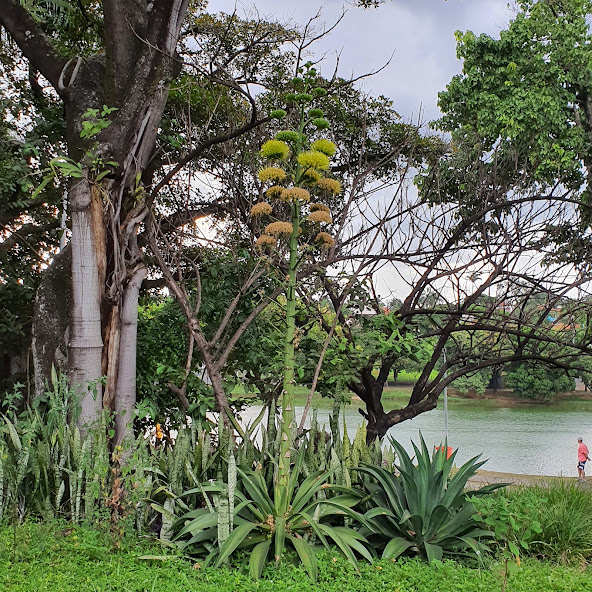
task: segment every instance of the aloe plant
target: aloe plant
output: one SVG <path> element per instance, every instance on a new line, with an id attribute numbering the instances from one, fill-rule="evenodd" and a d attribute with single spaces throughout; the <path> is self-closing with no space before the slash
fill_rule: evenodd
<path id="1" fill-rule="evenodd" d="M 381 551 L 383 558 L 394 558 L 406 552 L 423 555 L 428 561 L 439 560 L 445 555 L 461 555 L 478 557 L 486 550 L 494 535 L 475 519 L 476 510 L 464 491 L 469 479 L 485 461 L 478 461 L 479 456 L 472 458 L 457 470 L 453 471 L 456 450 L 447 460 L 445 455 L 446 445 L 431 455 L 422 437 L 420 447 L 413 444 L 417 465 L 398 442 L 391 440 L 399 461 L 398 475 L 377 466 L 363 465 L 358 469 L 365 477 L 365 519 L 372 526 L 361 529 Z M 470 492 L 473 496 L 485 495 L 504 485 L 495 484 Z"/>

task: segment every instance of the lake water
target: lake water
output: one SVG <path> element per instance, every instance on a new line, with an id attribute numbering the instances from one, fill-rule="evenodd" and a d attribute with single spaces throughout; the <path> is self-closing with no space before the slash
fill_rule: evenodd
<path id="1" fill-rule="evenodd" d="M 543 406 L 525 405 L 510 407 L 485 407 L 476 402 L 448 409 L 448 444 L 457 450 L 457 466 L 474 456 L 483 454 L 483 459 L 488 459 L 483 470 L 536 475 L 577 476 L 577 439 L 580 434 L 592 451 L 592 405 L 585 404 L 574 406 Z M 398 440 L 408 451 L 412 452 L 411 439 L 418 443 L 420 430 L 428 446 L 437 446 L 444 440 L 444 411 L 438 408 L 392 428 L 388 434 Z M 356 407 L 346 406 L 344 413 L 349 435 L 352 439 L 362 419 Z M 328 425 L 330 409 L 318 409 L 318 423 Z M 256 416 L 258 410 L 252 408 L 242 415 L 245 420 Z M 296 407 L 296 414 L 299 419 L 302 413 L 302 408 Z M 592 463 L 588 463 L 590 467 L 588 472 L 592 475 Z"/>

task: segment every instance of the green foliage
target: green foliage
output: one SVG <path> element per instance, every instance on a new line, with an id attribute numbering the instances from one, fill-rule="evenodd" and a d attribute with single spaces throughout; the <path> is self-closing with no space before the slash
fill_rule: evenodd
<path id="1" fill-rule="evenodd" d="M 355 321 L 346 327 L 337 326 L 335 333 L 328 345 L 323 366 L 320 373 L 317 391 L 323 396 L 331 396 L 338 398 L 346 391 L 349 385 L 358 381 L 361 370 L 366 369 L 369 363 L 379 365 L 382 360 L 396 360 L 402 365 L 412 360 L 421 360 L 431 346 L 425 341 L 418 340 L 414 333 L 406 329 L 396 312 L 385 312 L 384 314 L 366 315 L 351 314 Z M 299 358 L 303 367 L 306 379 L 310 380 L 315 369 L 317 361 L 327 335 L 326 329 L 317 321 L 309 327 L 299 346 Z M 346 315 L 351 310 L 363 310 L 368 297 L 367 286 L 358 284 L 352 288 L 347 304 Z M 316 314 L 322 317 L 326 326 L 333 324 L 335 313 L 322 304 Z M 349 278 L 339 278 L 345 280 Z"/>
<path id="2" fill-rule="evenodd" d="M 568 261 L 578 267 L 590 249 L 589 235 L 584 231 L 590 223 L 590 111 L 585 99 L 592 92 L 592 82 L 587 74 L 592 60 L 592 39 L 588 24 L 592 3 L 588 0 L 568 0 L 564 2 L 521 0 L 515 17 L 497 39 L 483 34 L 457 32 L 457 55 L 463 62 L 463 72 L 453 78 L 439 98 L 439 105 L 445 116 L 436 124 L 440 130 L 451 133 L 452 141 L 447 152 L 419 183 L 426 194 L 435 200 L 455 201 L 461 196 L 463 214 L 470 214 L 482 206 L 482 191 L 488 192 L 494 186 L 496 196 L 545 195 L 557 197 L 565 189 L 580 205 L 579 211 L 571 211 L 572 219 L 554 216 L 545 227 L 543 241 L 547 243 L 545 261 Z M 486 224 L 488 232 L 497 233 L 501 229 L 495 221 Z"/>
<path id="3" fill-rule="evenodd" d="M 592 356 L 580 356 L 578 359 L 578 366 L 582 380 L 585 386 L 588 390 L 592 390 Z"/>
<path id="4" fill-rule="evenodd" d="M 592 492 L 569 481 L 552 481 L 549 485 L 507 490 L 486 500 L 480 500 L 478 507 L 480 512 L 484 517 L 495 520 L 501 515 L 500 510 L 528 517 L 527 526 L 531 524 L 540 525 L 540 532 L 530 537 L 528 549 L 523 550 L 524 554 L 551 561 L 579 565 L 592 559 Z M 520 544 L 515 537 L 513 542 Z"/>
<path id="5" fill-rule="evenodd" d="M 3 229 L 2 247 L 0 251 L 0 353 L 13 353 L 29 344 L 34 300 L 42 269 L 45 265 L 39 254 L 57 248 L 59 225 L 56 215 L 61 201 L 64 188 L 46 188 L 39 200 L 31 199 L 33 190 L 41 181 L 49 161 L 56 156 L 56 147 L 62 146 L 65 131 L 61 105 L 56 101 L 49 99 L 39 109 L 31 96 L 19 94 L 22 89 L 18 74 L 26 70 L 19 62 L 13 45 L 3 43 L 0 61 L 0 77 L 3 81 L 4 91 L 0 103 L 0 220 Z M 21 123 L 24 119 L 30 122 L 25 128 Z"/>
<path id="6" fill-rule="evenodd" d="M 315 548 L 321 543 L 329 550 L 333 544 L 357 567 L 356 552 L 371 561 L 365 538 L 355 531 L 337 523 L 335 519 L 344 515 L 358 516 L 351 508 L 357 501 L 357 497 L 345 488 L 339 488 L 340 495 L 324 499 L 331 488 L 327 483 L 329 472 L 318 471 L 301 481 L 299 476 L 305 464 L 304 449 L 302 449 L 291 469 L 288 490 L 267 487 L 262 466 L 254 470 L 237 469 L 239 476 L 235 492 L 234 529 L 229 528 L 229 517 L 212 507 L 212 503 L 206 503 L 207 507 L 195 509 L 180 517 L 178 524 L 179 530 L 176 539 L 187 539 L 181 549 L 205 557 L 204 565 L 214 564 L 220 567 L 238 550 L 247 551 L 249 571 L 253 577 L 259 578 L 270 554 L 278 560 L 291 548 L 296 553 L 311 579 L 316 581 L 318 572 Z M 206 495 L 213 492 L 224 499 L 229 488 L 215 484 L 200 487 L 185 493 L 189 495 L 200 492 Z M 220 540 L 220 520 L 224 520 L 225 538 Z"/>
<path id="7" fill-rule="evenodd" d="M 509 573 L 514 570 L 514 566 L 520 566 L 520 557 L 522 552 L 528 552 L 530 544 L 537 539 L 542 530 L 541 526 L 537 520 L 533 518 L 534 502 L 520 504 L 512 503 L 503 495 L 484 497 L 474 497 L 472 500 L 478 513 L 477 518 L 484 526 L 492 531 L 499 545 L 498 554 L 504 563 L 504 580 L 507 580 Z M 508 563 L 515 560 L 515 565 Z"/>
<path id="8" fill-rule="evenodd" d="M 466 395 L 469 391 L 474 390 L 477 395 L 482 395 L 487 387 L 493 374 L 493 368 L 487 368 L 461 377 L 452 382 L 451 386 L 459 391 L 462 395 Z"/>
<path id="9" fill-rule="evenodd" d="M 107 452 L 106 425 L 102 424 L 99 428 L 84 435 L 76 425 L 75 403 L 63 377 L 59 379 L 54 373 L 52 389 L 46 395 L 46 400 L 37 400 L 38 408 L 27 410 L 17 417 L 3 416 L 0 431 L 0 521 L 3 516 L 17 515 L 20 520 L 27 514 L 51 518 L 64 517 L 76 524 L 85 518 L 92 518 L 104 494 L 109 466 Z"/>
<path id="10" fill-rule="evenodd" d="M 566 373 L 565 370 L 555 369 L 539 364 L 520 363 L 509 366 L 506 373 L 506 385 L 513 390 L 516 395 L 525 398 L 547 402 L 552 401 L 559 393 L 566 392 L 571 392 L 575 390 L 575 382 L 574 378 Z"/>
<path id="11" fill-rule="evenodd" d="M 394 466 L 394 452 L 388 448 L 383 452 L 378 444 L 369 448 L 365 445 L 365 431 L 360 429 L 352 443 L 346 433 L 341 440 L 339 426 L 339 405 L 336 405 L 331 421 L 331 441 L 325 441 L 326 432 L 319 427 L 314 413 L 310 430 L 298 438 L 298 453 L 291 468 L 287 490 L 277 487 L 277 463 L 273 462 L 280 450 L 276 435 L 281 433 L 273 421 L 263 430 L 261 447 L 253 446 L 250 435 L 258 425 L 260 417 L 244 432 L 240 431 L 242 442 L 237 445 L 236 456 L 238 467 L 234 468 L 234 452 L 229 457 L 228 463 L 219 456 L 217 481 L 208 483 L 202 478 L 200 483 L 179 496 L 179 507 L 186 508 L 173 528 L 177 533 L 175 537 L 184 552 L 200 557 L 206 565 L 223 563 L 236 554 L 239 561 L 248 561 L 250 574 L 259 577 L 269 555 L 278 559 L 290 550 L 294 551 L 312 579 L 317 579 L 316 554 L 319 546 L 328 548 L 333 544 L 357 567 L 357 555 L 371 559 L 364 537 L 350 528 L 351 524 L 366 521 L 351 508 L 359 501 L 359 494 L 350 486 L 359 480 L 353 470 L 362 460 L 381 464 L 392 470 Z M 249 552 L 245 558 L 239 553 L 248 548 Z M 222 541 L 219 533 L 225 533 Z"/>
<path id="12" fill-rule="evenodd" d="M 138 308 L 137 384 L 138 400 L 150 416 L 150 424 L 157 423 L 169 427 L 177 426 L 185 422 L 187 413 L 182 409 L 178 400 L 168 385 L 180 386 L 185 378 L 186 359 L 189 340 L 185 318 L 176 302 L 169 298 L 162 300 L 148 300 Z M 187 377 L 186 395 L 190 406 L 188 414 L 202 424 L 207 411 L 213 408 L 213 395 L 210 387 L 199 378 L 200 360 L 199 356 L 194 356 L 190 372 Z"/>
<path id="13" fill-rule="evenodd" d="M 477 462 L 478 457 L 472 458 L 456 471 L 452 471 L 456 452 L 446 459 L 445 446 L 431 456 L 422 437 L 420 448 L 413 444 L 417 465 L 398 442 L 392 440 L 399 462 L 399 476 L 376 466 L 363 465 L 358 470 L 370 478 L 365 483 L 367 510 L 364 517 L 371 523 L 371 529 L 366 533 L 370 541 L 381 550 L 383 558 L 395 558 L 406 552 L 423 555 L 428 561 L 441 560 L 444 555 L 457 555 L 477 558 L 488 549 L 486 542 L 492 538 L 492 534 L 488 529 L 484 529 L 474 517 L 475 509 L 464 490 L 468 480 L 484 462 Z M 488 494 L 500 486 L 487 486 L 475 492 L 477 496 Z"/>
<path id="14" fill-rule="evenodd" d="M 500 139 L 499 154 L 507 157 L 513 151 L 527 171 L 531 182 L 554 183 L 558 178 L 567 186 L 578 188 L 583 181 L 582 158 L 587 159 L 587 131 L 574 104 L 581 105 L 578 97 L 589 92 L 591 84 L 586 74 L 591 58 L 590 35 L 586 18 L 592 7 L 588 0 L 568 0 L 555 8 L 553 3 L 524 0 L 519 3 L 520 10 L 507 30 L 502 31 L 499 40 L 485 35 L 477 36 L 471 32 L 457 33 L 457 55 L 463 62 L 463 73 L 453 78 L 445 92 L 440 93 L 440 107 L 445 114 L 439 125 L 443 130 L 456 131 L 479 138 L 480 148 L 487 153 Z"/>
<path id="15" fill-rule="evenodd" d="M 83 114 L 82 123 L 82 129 L 80 133 L 81 138 L 88 139 L 94 137 L 111 124 L 111 120 L 106 117 L 118 109 L 114 107 L 109 108 L 104 104 L 101 112 L 97 109 L 89 109 Z"/>
<path id="16" fill-rule="evenodd" d="M 183 426 L 178 430 L 174 444 L 150 450 L 150 455 L 146 462 L 147 471 L 151 476 L 150 486 L 146 495 L 149 507 L 144 508 L 140 531 L 159 515 L 161 519 L 160 538 L 167 541 L 173 533 L 172 527 L 177 511 L 186 511 L 187 507 L 180 498 L 183 491 L 216 478 L 220 469 L 218 448 L 212 443 L 212 436 L 209 431 L 193 425 L 189 428 Z M 153 510 L 155 514 L 148 510 Z"/>
<path id="17" fill-rule="evenodd" d="M 185 561 L 169 551 L 132 536 L 124 537 L 120 551 L 112 552 L 109 534 L 103 530 L 80 527 L 65 530 L 63 522 L 25 523 L 16 529 L 16 545 L 12 529 L 0 528 L 0 584 L 5 592 L 77 592 L 81 590 L 111 592 L 126 590 L 172 592 L 183 590 L 198 590 L 202 592 L 276 592 L 283 590 L 294 592 L 367 592 L 371 590 L 393 590 L 421 592 L 489 592 L 502 590 L 497 566 L 487 569 L 474 569 L 452 561 L 428 565 L 418 560 L 376 561 L 373 565 L 361 563 L 359 573 L 336 553 L 323 552 L 318 557 L 319 576 L 317 584 L 311 583 L 302 567 L 286 562 L 266 567 L 259 582 L 229 567 L 205 568 L 199 563 Z M 579 568 L 559 567 L 536 561 L 527 561 L 512 580 L 512 592 L 570 592 L 589 589 L 590 571 Z"/>

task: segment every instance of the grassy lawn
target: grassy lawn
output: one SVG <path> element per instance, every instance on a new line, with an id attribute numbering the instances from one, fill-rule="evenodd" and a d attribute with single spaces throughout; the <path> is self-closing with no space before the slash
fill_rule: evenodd
<path id="1" fill-rule="evenodd" d="M 488 592 L 501 591 L 502 581 L 499 563 L 492 562 L 479 569 L 449 561 L 427 565 L 420 560 L 378 561 L 372 565 L 363 564 L 359 574 L 344 560 L 332 554 L 324 553 L 320 562 L 319 581 L 315 584 L 310 582 L 302 569 L 286 563 L 266 568 L 263 579 L 255 581 L 233 569 L 204 569 L 191 561 L 172 556 L 166 560 L 150 560 L 140 558 L 147 555 L 160 556 L 170 553 L 146 540 L 140 541 L 132 535 L 123 539 L 120 551 L 114 549 L 109 534 L 86 528 L 74 528 L 54 523 L 42 524 L 27 523 L 16 528 L 16 546 L 13 529 L 5 526 L 0 529 L 0 586 L 3 592 L 290 592 L 371 592 L 380 591 L 403 592 Z M 591 589 L 592 571 L 527 560 L 509 582 L 508 590 L 515 592 L 570 592 Z"/>
<path id="2" fill-rule="evenodd" d="M 592 400 L 582 398 L 578 395 L 567 396 L 558 401 L 551 403 L 539 403 L 516 397 L 507 396 L 499 399 L 491 398 L 481 398 L 477 399 L 462 397 L 455 395 L 449 395 L 448 399 L 450 408 L 463 408 L 467 407 L 489 409 L 501 406 L 505 407 L 515 405 L 541 405 L 550 406 L 554 409 L 575 410 L 589 410 L 592 406 Z M 392 409 L 406 406 L 412 391 L 412 385 L 402 385 L 384 389 L 382 400 L 385 408 Z M 295 401 L 296 406 L 304 406 L 307 400 L 309 389 L 303 386 L 296 386 Z M 313 397 L 313 407 L 318 408 L 332 408 L 334 401 L 330 398 L 324 398 L 315 393 Z M 242 387 L 236 387 L 232 394 L 236 396 L 256 399 L 256 395 L 252 393 L 246 393 Z M 353 406 L 363 407 L 363 402 L 354 398 L 350 401 Z M 441 395 L 439 405 L 443 405 L 443 400 Z"/>

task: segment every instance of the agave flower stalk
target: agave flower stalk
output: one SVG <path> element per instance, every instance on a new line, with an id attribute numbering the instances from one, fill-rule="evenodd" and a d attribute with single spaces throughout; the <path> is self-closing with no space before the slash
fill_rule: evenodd
<path id="1" fill-rule="evenodd" d="M 273 248 L 277 237 L 287 239 L 288 262 L 285 280 L 286 312 L 286 326 L 284 340 L 283 385 L 278 467 L 274 482 L 274 513 L 276 517 L 274 555 L 278 561 L 284 550 L 287 533 L 285 521 L 285 516 L 289 515 L 293 434 L 295 427 L 294 401 L 295 379 L 295 334 L 297 273 L 300 260 L 299 253 L 299 237 L 301 233 L 301 224 L 331 224 L 331 219 L 328 207 L 315 203 L 315 209 L 325 208 L 328 212 L 310 218 L 309 214 L 312 210 L 309 204 L 312 191 L 322 196 L 336 193 L 327 190 L 317 181 L 328 180 L 323 174 L 329 169 L 329 159 L 336 147 L 329 139 L 321 139 L 309 146 L 305 131 L 325 129 L 329 124 L 322 116 L 321 109 L 310 109 L 314 94 L 320 95 L 324 93 L 324 89 L 315 89 L 316 71 L 307 64 L 307 70 L 295 85 L 299 92 L 287 99 L 299 106 L 299 119 L 298 130 L 285 130 L 277 134 L 276 139 L 267 141 L 261 148 L 261 156 L 272 162 L 259 171 L 258 178 L 263 183 L 276 183 L 266 191 L 266 197 L 271 200 L 276 199 L 289 205 L 289 220 L 278 220 L 265 226 L 265 239 L 260 238 L 257 244 L 263 248 Z M 261 202 L 253 207 L 252 213 L 273 219 L 273 206 Z M 320 248 L 327 248 L 328 242 L 316 238 Z M 275 210 L 286 212 L 283 206 Z M 283 168 L 276 166 L 279 160 Z"/>
<path id="2" fill-rule="evenodd" d="M 295 418 L 294 406 L 295 374 L 295 348 L 294 344 L 296 311 L 296 296 L 298 257 L 298 237 L 300 228 L 301 214 L 300 202 L 296 199 L 291 202 L 291 213 L 292 231 L 288 242 L 289 256 L 286 292 L 286 327 L 284 343 L 284 369 L 282 399 L 281 434 L 275 497 L 278 521 L 276 527 L 275 547 L 274 552 L 276 561 L 279 561 L 285 546 L 285 526 L 283 517 L 287 515 L 290 500 L 289 491 L 291 456 L 293 433 Z M 301 166 L 298 162 L 298 157 L 302 150 L 303 136 L 305 121 L 305 106 L 301 104 L 298 137 L 295 147 L 294 155 L 297 163 L 295 174 L 296 185 L 300 181 L 302 174 Z"/>

